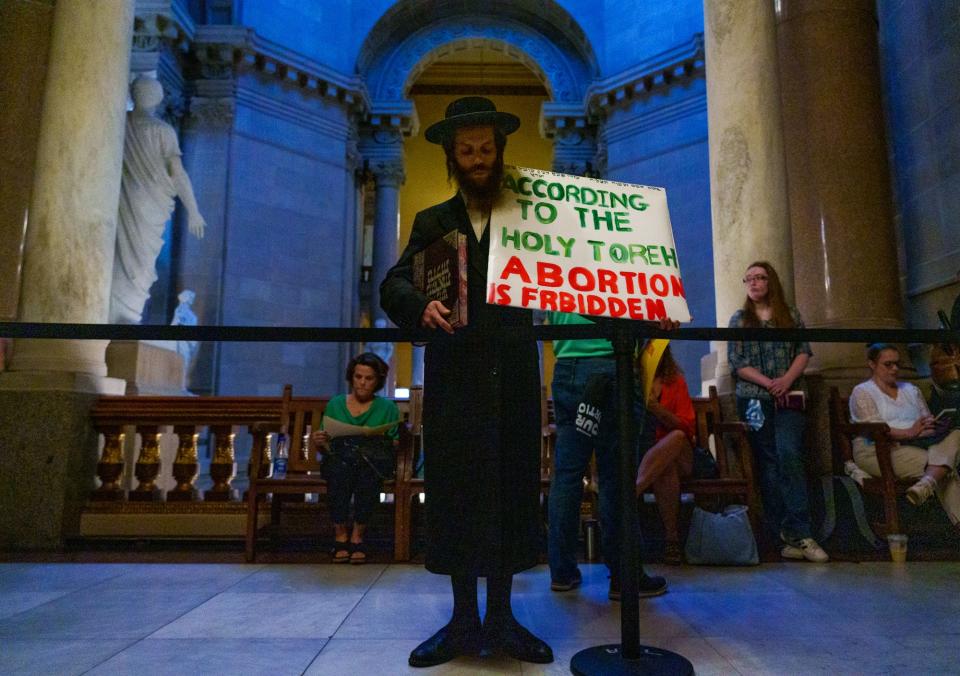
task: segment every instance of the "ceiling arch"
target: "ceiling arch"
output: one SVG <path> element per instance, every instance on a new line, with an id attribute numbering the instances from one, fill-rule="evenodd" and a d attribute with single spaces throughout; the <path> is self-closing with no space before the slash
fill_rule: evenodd
<path id="1" fill-rule="evenodd" d="M 489 0 L 480 11 L 455 0 L 401 0 L 383 15 L 366 38 L 358 56 L 357 70 L 366 83 L 371 99 L 382 101 L 397 101 L 406 98 L 410 86 L 429 65 L 459 50 L 480 47 L 501 51 L 527 66 L 543 82 L 553 101 L 582 102 L 587 89 L 597 74 L 596 59 L 588 40 L 576 21 L 553 0 Z"/>

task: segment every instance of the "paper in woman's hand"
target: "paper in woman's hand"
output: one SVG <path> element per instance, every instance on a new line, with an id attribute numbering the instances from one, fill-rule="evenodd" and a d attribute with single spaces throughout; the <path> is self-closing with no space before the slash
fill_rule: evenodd
<path id="1" fill-rule="evenodd" d="M 373 427 L 354 425 L 342 422 L 329 417 L 324 419 L 323 424 L 324 431 L 332 438 L 347 436 L 372 436 L 385 434 L 400 422 L 396 421 Z"/>

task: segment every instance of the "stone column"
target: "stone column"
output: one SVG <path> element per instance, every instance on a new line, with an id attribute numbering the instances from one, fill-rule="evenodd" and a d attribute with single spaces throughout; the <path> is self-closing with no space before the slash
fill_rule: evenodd
<path id="1" fill-rule="evenodd" d="M 866 328 L 903 326 L 903 311 L 899 286 L 890 179 L 881 98 L 876 14 L 874 0 L 781 0 L 777 4 L 777 25 L 786 164 L 788 180 L 797 302 L 809 328 Z M 830 444 L 827 407 L 828 387 L 837 386 L 845 393 L 867 376 L 863 344 L 813 344 L 814 357 L 808 370 L 812 407 L 807 440 L 810 447 L 819 450 L 819 468 L 830 468 Z"/>
<path id="2" fill-rule="evenodd" d="M 398 256 L 399 226 L 399 190 L 405 179 L 402 157 L 390 160 L 381 160 L 371 164 L 370 169 L 374 176 L 376 184 L 373 259 L 371 298 L 371 313 L 374 325 L 379 318 L 388 319 L 385 313 L 380 306 L 379 287 L 389 269 L 396 263 Z M 392 395 L 396 381 L 396 350 L 390 364 L 390 376 L 384 390 L 386 396 Z"/>
<path id="3" fill-rule="evenodd" d="M 903 311 L 899 286 L 890 179 L 881 96 L 876 15 L 874 0 L 779 0 L 777 17 L 786 164 L 788 176 L 796 297 L 808 327 L 851 328 L 902 327 Z M 853 368 L 857 377 L 863 376 L 863 350 L 861 345 L 820 345 L 814 363 L 821 370 Z"/>
<path id="4" fill-rule="evenodd" d="M 387 318 L 380 306 L 379 286 L 385 277 L 388 270 L 396 263 L 398 256 L 399 230 L 399 190 L 405 179 L 402 158 L 391 161 L 380 161 L 371 165 L 370 169 L 375 178 L 376 188 L 374 229 L 372 306 L 372 318 Z"/>
<path id="5" fill-rule="evenodd" d="M 19 316 L 22 321 L 100 323 L 107 319 L 120 186 L 127 84 L 135 0 L 63 1 L 55 4 L 28 222 Z M 68 536 L 78 534 L 81 509 L 94 485 L 98 440 L 89 420 L 89 410 L 98 393 L 123 393 L 124 381 L 107 378 L 104 354 L 107 341 L 38 340 L 16 342 L 10 371 L 0 374 L 0 471 L 5 487 L 0 493 L 0 549 L 56 548 Z"/>
<path id="6" fill-rule="evenodd" d="M 37 2 L 33 0 L 13 0 L 0 4 L 0 82 L 0 145 L 4 150 L 0 157 L 0 320 L 15 321 L 18 313 L 26 222 L 29 209 L 39 131 L 39 125 L 53 14 L 52 2 Z M 0 339 L 0 354 L 3 343 Z"/>
<path id="7" fill-rule="evenodd" d="M 768 260 L 778 270 L 788 296 L 792 298 L 792 259 L 777 66 L 776 27 L 772 4 L 764 1 L 750 3 L 739 0 L 704 0 L 712 223 L 717 323 L 724 327 L 745 296 L 741 281 L 746 265 L 755 260 Z M 722 392 L 731 390 L 725 343 L 714 343 L 712 352 L 702 362 L 703 388 L 715 383 Z"/>
<path id="8" fill-rule="evenodd" d="M 110 289 L 120 184 L 130 48 L 134 0 L 112 0 L 108 2 L 61 2 L 55 9 L 27 235 L 19 318 L 23 321 L 99 323 L 106 320 Z M 5 374 L 2 385 L 5 389 L 52 389 L 95 392 L 114 391 L 117 383 L 107 379 L 104 354 L 107 341 L 17 341 L 9 373 Z"/>

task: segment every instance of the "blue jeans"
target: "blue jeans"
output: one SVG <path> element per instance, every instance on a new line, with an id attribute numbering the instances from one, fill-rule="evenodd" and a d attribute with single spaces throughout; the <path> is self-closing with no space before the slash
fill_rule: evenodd
<path id="1" fill-rule="evenodd" d="M 576 554 L 580 523 L 580 505 L 582 500 L 583 480 L 591 455 L 595 450 L 598 474 L 601 541 L 605 562 L 612 574 L 619 575 L 620 548 L 620 499 L 616 382 L 616 361 L 612 358 L 563 358 L 556 361 L 552 386 L 556 423 L 556 441 L 553 476 L 548 501 L 549 536 L 548 556 L 552 579 L 566 582 L 575 577 L 577 570 Z M 578 406 L 582 400 L 588 380 L 597 373 L 610 376 L 612 386 L 604 404 L 599 436 L 591 439 L 577 431 L 575 424 Z"/>
<path id="2" fill-rule="evenodd" d="M 759 399 L 765 421 L 759 430 L 748 429 L 748 436 L 757 460 L 760 490 L 763 504 L 766 525 L 778 538 L 781 534 L 789 542 L 811 537 L 810 518 L 803 452 L 804 415 L 801 411 L 777 409 L 771 400 Z M 749 399 L 737 397 L 739 419 L 746 420 L 745 413 Z"/>

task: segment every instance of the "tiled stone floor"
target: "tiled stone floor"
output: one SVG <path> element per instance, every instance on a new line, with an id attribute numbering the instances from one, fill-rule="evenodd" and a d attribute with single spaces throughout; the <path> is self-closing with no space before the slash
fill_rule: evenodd
<path id="1" fill-rule="evenodd" d="M 552 645 L 557 659 L 550 665 L 529 665 L 506 659 L 461 659 L 433 669 L 413 670 L 405 665 L 408 652 L 448 619 L 452 607 L 447 578 L 429 574 L 420 566 L 390 565 L 343 566 L 319 565 L 0 563 L 0 674 L 312 674 L 545 674 L 568 674 L 570 657 L 584 647 L 619 641 L 619 605 L 608 603 L 605 567 L 583 564 L 584 587 L 564 594 L 549 592 L 549 572 L 542 566 L 515 578 L 514 605 L 517 618 Z M 641 642 L 676 651 L 692 661 L 698 674 L 908 673 L 937 674 L 960 673 L 960 562 L 903 564 L 878 563 L 768 564 L 753 569 L 653 568 L 667 574 L 671 587 L 668 595 L 641 601 Z"/>

